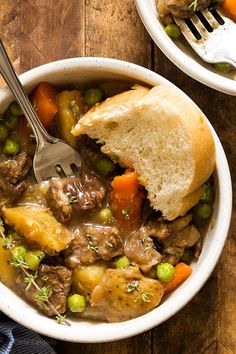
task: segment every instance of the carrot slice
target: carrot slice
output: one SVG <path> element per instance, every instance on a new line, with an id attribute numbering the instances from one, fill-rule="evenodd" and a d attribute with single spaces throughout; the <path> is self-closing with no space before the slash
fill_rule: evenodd
<path id="1" fill-rule="evenodd" d="M 172 279 L 167 283 L 164 286 L 164 292 L 167 293 L 173 290 L 180 285 L 190 276 L 192 272 L 192 268 L 188 265 L 182 262 L 180 263 L 179 263 L 175 266 L 174 275 Z"/>
<path id="2" fill-rule="evenodd" d="M 223 8 L 224 10 L 229 16 L 230 17 L 235 21 L 236 21 L 236 1 L 234 0 L 224 0 L 223 4 Z"/>
<path id="3" fill-rule="evenodd" d="M 45 82 L 40 82 L 34 91 L 32 95 L 32 100 L 36 110 L 38 116 L 45 129 L 47 129 L 50 125 L 58 110 L 55 91 L 53 87 L 49 83 Z"/>
<path id="4" fill-rule="evenodd" d="M 110 204 L 113 216 L 119 221 L 121 225 L 124 229 L 131 230 L 136 228 L 141 225 L 142 202 L 144 196 L 139 184 L 137 174 L 136 172 L 126 171 L 123 175 L 115 177 L 111 185 L 113 189 L 111 193 L 110 200 Z"/>

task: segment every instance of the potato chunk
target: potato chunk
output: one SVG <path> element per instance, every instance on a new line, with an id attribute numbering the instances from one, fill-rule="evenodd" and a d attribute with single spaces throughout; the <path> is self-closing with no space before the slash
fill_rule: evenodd
<path id="1" fill-rule="evenodd" d="M 104 275 L 107 268 L 107 266 L 105 262 L 98 262 L 93 264 L 84 266 L 80 266 L 73 271 L 73 287 L 75 291 L 86 296 L 90 296 L 95 287 L 102 281 Z"/>
<path id="2" fill-rule="evenodd" d="M 14 227 L 15 230 L 24 236 L 29 243 L 38 247 L 47 254 L 52 255 L 61 251 L 67 247 L 73 238 L 72 233 L 55 219 L 51 212 L 46 209 L 42 207 L 30 206 L 17 206 L 19 207 L 8 208 L 4 208 L 3 211 L 5 219 L 5 222 Z"/>
<path id="3" fill-rule="evenodd" d="M 76 90 L 71 91 L 63 91 L 57 95 L 58 103 L 58 123 L 60 134 L 63 140 L 69 143 L 70 145 L 75 146 L 76 142 L 76 138 L 71 134 L 71 130 L 78 121 L 80 117 L 84 112 L 84 103 L 82 94 Z"/>
<path id="4" fill-rule="evenodd" d="M 17 271 L 15 267 L 9 263 L 12 257 L 10 250 L 7 250 L 2 247 L 3 243 L 3 239 L 0 239 L 0 281 L 5 285 L 10 288 L 13 288 L 13 286 L 15 282 L 16 276 Z"/>
<path id="5" fill-rule="evenodd" d="M 147 313 L 156 307 L 159 303 L 163 295 L 163 287 L 158 280 L 147 278 L 142 275 L 137 267 L 130 267 L 124 270 L 118 269 L 107 269 L 101 283 L 95 287 L 91 297 L 91 306 L 100 310 L 105 315 L 107 322 L 119 322 L 131 319 Z"/>

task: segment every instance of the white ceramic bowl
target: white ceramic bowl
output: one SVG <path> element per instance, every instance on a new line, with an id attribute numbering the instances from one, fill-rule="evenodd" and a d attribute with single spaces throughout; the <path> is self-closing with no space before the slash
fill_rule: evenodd
<path id="1" fill-rule="evenodd" d="M 72 319 L 70 327 L 57 324 L 54 319 L 47 318 L 6 287 L 0 283 L 0 310 L 21 324 L 39 333 L 61 340 L 79 342 L 101 342 L 117 340 L 135 335 L 150 329 L 165 321 L 186 305 L 205 283 L 214 268 L 219 257 L 226 239 L 230 221 L 232 195 L 230 174 L 226 158 L 220 142 L 211 126 L 216 146 L 217 166 L 215 175 L 216 191 L 215 223 L 209 230 L 205 238 L 202 252 L 190 278 L 174 292 L 157 308 L 143 316 L 123 323 L 97 323 L 84 320 Z M 81 86 L 102 79 L 124 79 L 138 81 L 150 85 L 166 84 L 173 87 L 186 97 L 186 95 L 172 84 L 162 77 L 142 67 L 130 63 L 112 59 L 96 58 L 78 58 L 58 61 L 38 67 L 23 74 L 20 78 L 28 93 L 41 81 L 48 81 L 56 85 L 74 84 Z M 1 89 L 0 94 L 0 103 L 1 111 L 4 111 L 11 100 L 12 96 L 7 89 Z"/>
<path id="2" fill-rule="evenodd" d="M 135 0 L 139 14 L 147 30 L 154 41 L 167 57 L 177 66 L 188 75 L 202 83 L 219 91 L 232 95 L 236 95 L 236 71 L 224 74 L 218 72 L 210 65 L 201 60 L 188 44 L 182 40 L 173 41 L 166 33 L 162 24 L 158 17 L 156 6 L 156 0 Z"/>

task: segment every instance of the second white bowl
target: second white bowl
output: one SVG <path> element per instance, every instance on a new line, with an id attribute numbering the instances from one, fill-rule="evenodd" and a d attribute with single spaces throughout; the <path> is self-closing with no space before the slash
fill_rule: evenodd
<path id="1" fill-rule="evenodd" d="M 218 72 L 210 65 L 201 60 L 198 56 L 187 43 L 181 40 L 174 41 L 167 35 L 161 22 L 158 17 L 156 5 L 156 0 L 135 0 L 139 14 L 147 30 L 154 41 L 157 45 L 170 60 L 184 72 L 193 78 L 202 83 L 221 92 L 236 96 L 236 71 L 234 71 L 224 74 Z"/>

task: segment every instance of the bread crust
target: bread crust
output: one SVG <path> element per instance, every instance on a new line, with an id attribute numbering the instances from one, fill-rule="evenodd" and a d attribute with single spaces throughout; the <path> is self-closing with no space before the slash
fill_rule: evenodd
<path id="1" fill-rule="evenodd" d="M 194 176 L 191 183 L 186 191 L 185 196 L 186 196 L 196 190 L 210 177 L 214 170 L 215 166 L 215 143 L 210 129 L 206 120 L 198 108 L 194 106 L 192 102 L 181 95 L 171 88 L 166 86 L 155 86 L 149 92 L 149 105 L 154 104 L 158 100 L 162 102 L 162 106 L 174 113 L 180 119 L 192 145 L 192 154 L 195 162 L 194 171 Z"/>

